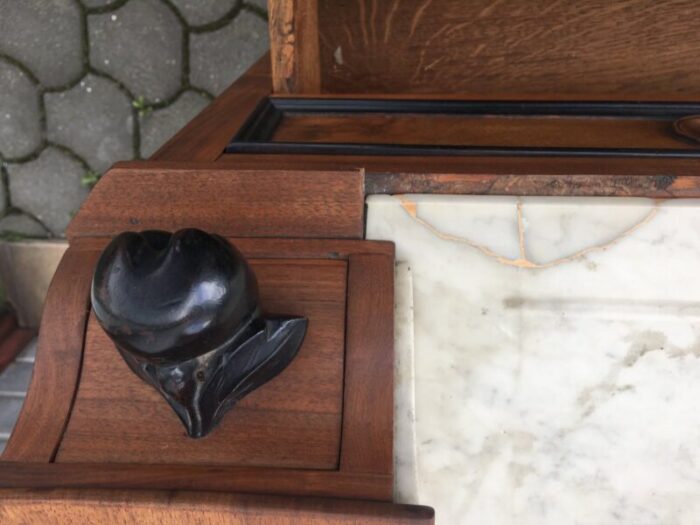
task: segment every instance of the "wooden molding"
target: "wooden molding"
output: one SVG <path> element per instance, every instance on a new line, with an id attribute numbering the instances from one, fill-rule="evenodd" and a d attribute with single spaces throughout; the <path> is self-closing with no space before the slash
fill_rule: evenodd
<path id="1" fill-rule="evenodd" d="M 137 523 L 143 525 L 180 524 L 184 523 L 246 525 L 288 525 L 302 523 L 320 525 L 348 525 L 360 523 L 371 525 L 428 525 L 433 523 L 434 511 L 427 507 L 374 502 L 309 498 L 192 492 L 76 490 L 0 490 L 0 521 L 6 525 L 48 525 L 71 522 L 108 523 Z"/>
<path id="2" fill-rule="evenodd" d="M 196 228 L 226 236 L 320 238 L 362 238 L 364 229 L 364 176 L 361 170 L 315 172 L 276 170 L 233 170 L 210 164 L 201 164 L 191 168 L 164 166 L 156 162 L 119 163 L 99 181 L 66 231 L 69 239 L 91 236 L 111 236 L 125 231 L 151 229 L 174 231 L 183 228 Z"/>
<path id="3" fill-rule="evenodd" d="M 91 279 L 86 277 L 91 275 L 99 253 L 69 248 L 60 263 L 50 286 L 45 305 L 32 379 L 22 411 L 1 457 L 2 461 L 51 462 L 54 457 L 69 418 L 80 374 L 85 330 L 90 306 L 89 295 Z"/>

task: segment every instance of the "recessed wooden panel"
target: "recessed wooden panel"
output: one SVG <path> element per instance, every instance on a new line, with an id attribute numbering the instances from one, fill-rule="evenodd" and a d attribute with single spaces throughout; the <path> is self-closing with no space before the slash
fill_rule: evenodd
<path id="1" fill-rule="evenodd" d="M 492 0 L 318 0 L 318 25 L 322 92 L 330 93 L 421 93 L 466 94 L 505 99 L 525 95 L 542 95 L 561 98 L 632 97 L 657 100 L 676 97 L 697 98 L 700 94 L 700 71 L 697 66 L 700 40 L 696 25 L 700 12 L 700 3 L 694 0 L 535 0 L 531 1 L 511 0 L 496 2 Z"/>
<path id="2" fill-rule="evenodd" d="M 368 114 L 346 115 L 321 114 L 317 115 L 291 114 L 284 117 L 271 138 L 271 142 L 346 144 L 421 145 L 489 147 L 535 147 L 544 148 L 659 149 L 682 150 L 698 149 L 698 146 L 673 133 L 673 119 L 589 117 L 523 116 L 417 115 Z"/>
<path id="3" fill-rule="evenodd" d="M 342 397 L 345 326 L 346 261 L 303 260 L 250 260 L 259 281 L 262 307 L 269 313 L 305 315 L 309 320 L 308 332 L 298 355 L 281 374 L 240 401 L 209 436 L 196 440 L 187 437 L 180 421 L 160 395 L 131 372 L 93 316 L 88 322 L 80 384 L 70 419 L 56 458 L 56 462 L 106 462 L 119 463 L 259 466 L 334 469 L 338 467 L 342 412 Z"/>

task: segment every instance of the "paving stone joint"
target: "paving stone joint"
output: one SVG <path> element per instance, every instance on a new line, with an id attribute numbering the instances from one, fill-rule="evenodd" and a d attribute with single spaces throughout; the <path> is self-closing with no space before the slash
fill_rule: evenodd
<path id="1" fill-rule="evenodd" d="M 105 170 L 116 161 L 147 158 L 268 49 L 265 0 L 39 0 L 0 0 L 0 135 L 0 238 L 12 240 L 27 237 L 59 237 L 87 194 Z"/>

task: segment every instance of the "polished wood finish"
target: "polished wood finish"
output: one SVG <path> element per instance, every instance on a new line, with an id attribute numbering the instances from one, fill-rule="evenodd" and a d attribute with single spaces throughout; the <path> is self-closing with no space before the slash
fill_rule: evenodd
<path id="1" fill-rule="evenodd" d="M 350 256 L 348 279 L 348 322 L 346 356 L 346 367 L 343 421 L 343 441 L 340 462 L 341 470 L 393 475 L 393 420 L 389 418 L 377 418 L 376 413 L 388 414 L 393 413 L 393 365 L 394 361 L 393 334 L 394 285 L 393 256 L 359 254 Z"/>
<path id="2" fill-rule="evenodd" d="M 269 32 L 270 36 L 272 83 L 273 91 L 279 93 L 320 93 L 320 65 L 317 11 L 317 0 L 286 0 L 268 2 Z"/>
<path id="3" fill-rule="evenodd" d="M 597 95 L 612 100 L 627 96 L 647 100 L 663 100 L 675 96 L 697 100 L 700 94 L 697 55 L 700 43 L 695 24 L 700 12 L 700 5 L 692 0 L 641 0 L 537 1 L 531 2 L 476 0 L 465 2 L 446 0 L 410 0 L 339 2 L 335 0 L 318 0 L 318 30 L 321 44 L 320 61 L 322 91 L 328 93 L 470 93 L 503 100 L 531 94 L 583 100 Z"/>
<path id="4" fill-rule="evenodd" d="M 675 132 L 673 119 L 594 117 L 534 116 L 492 116 L 429 114 L 356 114 L 344 115 L 303 113 L 285 116 L 272 136 L 270 142 L 345 144 L 421 145 L 490 147 L 589 148 L 611 149 L 620 148 L 687 150 L 698 149 L 698 145 L 690 143 Z"/>
<path id="5" fill-rule="evenodd" d="M 241 400 L 208 436 L 195 440 L 187 436 L 178 418 L 158 392 L 133 374 L 93 315 L 88 325 L 80 384 L 71 417 L 56 457 L 56 462 L 71 462 L 261 466 L 294 468 L 337 469 L 340 444 L 345 326 L 346 262 L 334 260 L 263 260 L 249 259 L 259 283 L 261 305 L 265 312 L 300 315 L 309 318 L 308 331 L 298 355 L 282 373 Z"/>
<path id="6" fill-rule="evenodd" d="M 425 507 L 374 502 L 308 498 L 278 497 L 234 494 L 149 491 L 55 490 L 48 491 L 0 490 L 0 521 L 6 525 L 46 525 L 79 522 L 153 525 L 208 524 L 255 525 L 290 525 L 294 524 L 325 525 L 363 524 L 372 525 L 431 525 L 435 519 L 432 509 Z"/>
<path id="7" fill-rule="evenodd" d="M 161 160 L 191 162 L 204 162 L 216 160 L 221 154 L 231 138 L 242 125 L 259 102 L 271 92 L 270 62 L 270 54 L 265 54 L 245 73 L 158 150 L 151 156 L 151 160 Z"/>
<path id="8" fill-rule="evenodd" d="M 67 423 L 79 379 L 85 328 L 90 306 L 89 299 L 90 279 L 85 277 L 92 274 L 99 252 L 69 248 L 58 267 L 47 294 L 39 337 L 37 353 L 31 383 L 22 410 L 13 432 L 1 457 L 2 461 L 48 462 L 53 459 Z"/>
<path id="9" fill-rule="evenodd" d="M 363 175 L 360 170 L 317 172 L 313 173 L 281 170 L 271 171 L 257 169 L 248 171 L 228 170 L 216 165 L 202 164 L 193 169 L 165 167 L 153 162 L 118 164 L 100 179 L 67 230 L 68 238 L 112 235 L 131 230 L 157 229 L 173 231 L 183 228 L 196 228 L 226 236 L 272 237 L 363 238 Z"/>
<path id="10" fill-rule="evenodd" d="M 324 470 L 218 466 L 106 464 L 82 463 L 16 463 L 0 462 L 0 488 L 92 488 L 111 489 L 211 491 L 304 496 L 333 497 L 379 501 L 390 501 L 392 496 L 392 477 L 384 475 Z"/>
<path id="11" fill-rule="evenodd" d="M 681 137 L 694 143 L 700 143 L 700 115 L 691 115 L 677 120 L 674 124 L 674 131 Z"/>

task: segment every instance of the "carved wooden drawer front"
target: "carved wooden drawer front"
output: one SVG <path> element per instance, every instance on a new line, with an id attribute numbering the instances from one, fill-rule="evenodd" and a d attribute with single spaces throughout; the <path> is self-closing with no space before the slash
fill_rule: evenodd
<path id="1" fill-rule="evenodd" d="M 295 313 L 309 318 L 309 328 L 300 352 L 280 375 L 243 398 L 209 435 L 200 439 L 189 439 L 175 414 L 156 391 L 132 373 L 92 314 L 88 322 L 80 384 L 68 424 L 56 457 L 57 462 L 113 462 L 118 463 L 205 464 L 334 469 L 338 466 L 342 412 L 342 389 L 345 325 L 346 261 L 314 259 L 250 260 L 258 279 L 263 309 L 273 313 Z"/>
<path id="2" fill-rule="evenodd" d="M 70 246 L 58 269 L 47 298 L 34 376 L 25 406 L 4 455 L 0 471 L 0 487 L 89 488 L 231 491 L 285 495 L 391 500 L 393 479 L 393 243 L 363 241 L 363 173 L 359 170 L 305 173 L 280 171 L 238 171 L 205 164 L 189 170 L 145 163 L 111 170 L 92 193 L 69 230 Z M 206 436 L 190 439 L 181 421 L 158 391 L 134 374 L 101 324 L 90 302 L 90 286 L 99 256 L 114 237 L 125 231 L 162 230 L 170 232 L 184 228 L 197 228 L 219 235 L 238 249 L 257 277 L 262 315 L 289 315 L 307 319 L 306 335 L 295 357 L 280 373 L 240 399 Z M 150 327 L 141 313 L 124 327 Z"/>

